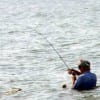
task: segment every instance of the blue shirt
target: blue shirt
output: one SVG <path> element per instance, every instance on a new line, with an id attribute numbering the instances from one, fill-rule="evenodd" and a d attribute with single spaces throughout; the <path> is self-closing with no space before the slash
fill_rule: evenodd
<path id="1" fill-rule="evenodd" d="M 80 75 L 76 82 L 74 86 L 74 89 L 79 90 L 89 90 L 94 88 L 95 86 L 96 88 L 96 84 L 97 78 L 95 74 L 88 71 L 89 72 L 86 72 Z"/>

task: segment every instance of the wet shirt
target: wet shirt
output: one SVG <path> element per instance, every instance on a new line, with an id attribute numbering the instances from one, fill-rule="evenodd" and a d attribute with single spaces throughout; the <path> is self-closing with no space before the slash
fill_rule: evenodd
<path id="1" fill-rule="evenodd" d="M 79 77 L 76 82 L 74 86 L 74 89 L 79 90 L 85 90 L 94 89 L 92 88 L 96 87 L 96 83 L 97 79 L 95 74 L 90 72 L 86 72 L 81 75 Z"/>

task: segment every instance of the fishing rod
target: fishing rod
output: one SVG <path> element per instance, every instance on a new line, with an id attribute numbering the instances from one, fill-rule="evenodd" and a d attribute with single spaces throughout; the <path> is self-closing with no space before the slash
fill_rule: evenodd
<path id="1" fill-rule="evenodd" d="M 65 62 L 63 58 L 56 49 L 50 41 L 49 43 L 49 41 L 46 37 L 45 38 L 43 34 L 39 33 L 38 34 L 40 35 L 44 38 L 53 49 L 57 54 L 61 60 L 67 68 L 68 70 L 69 68 L 69 67 L 66 62 Z"/>

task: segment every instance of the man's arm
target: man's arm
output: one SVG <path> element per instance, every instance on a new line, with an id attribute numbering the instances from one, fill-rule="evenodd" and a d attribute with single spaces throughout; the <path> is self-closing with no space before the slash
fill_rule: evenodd
<path id="1" fill-rule="evenodd" d="M 80 75 L 82 73 L 74 69 L 68 69 L 68 73 L 74 75 Z"/>
<path id="2" fill-rule="evenodd" d="M 76 75 L 72 75 L 72 90 L 74 87 L 76 79 Z"/>
<path id="3" fill-rule="evenodd" d="M 73 89 L 78 90 L 82 90 L 83 86 L 82 84 L 83 82 L 83 78 L 81 77 L 79 77 L 73 85 Z"/>

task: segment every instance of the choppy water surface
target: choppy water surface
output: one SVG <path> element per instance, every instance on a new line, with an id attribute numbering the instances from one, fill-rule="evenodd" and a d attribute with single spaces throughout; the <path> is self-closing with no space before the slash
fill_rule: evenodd
<path id="1" fill-rule="evenodd" d="M 55 52 L 49 45 L 45 39 L 37 33 L 41 32 L 54 46 L 62 56 L 69 66 L 70 67 L 77 67 L 77 61 L 81 58 L 90 60 L 92 63 L 92 72 L 96 72 L 98 79 L 98 85 L 100 85 L 100 71 L 99 73 L 100 67 L 100 0 L 0 0 L 0 100 L 67 100 L 65 99 L 74 100 L 100 100 L 100 87 L 94 90 L 81 92 L 74 91 L 70 89 L 70 82 L 71 84 L 70 76 L 66 72 L 66 67 Z M 7 95 L 4 93 L 10 90 L 10 89 L 15 87 L 16 88 L 20 88 L 23 90 L 11 95 Z M 61 86 L 64 82 L 67 84 L 68 88 L 64 90 Z"/>

